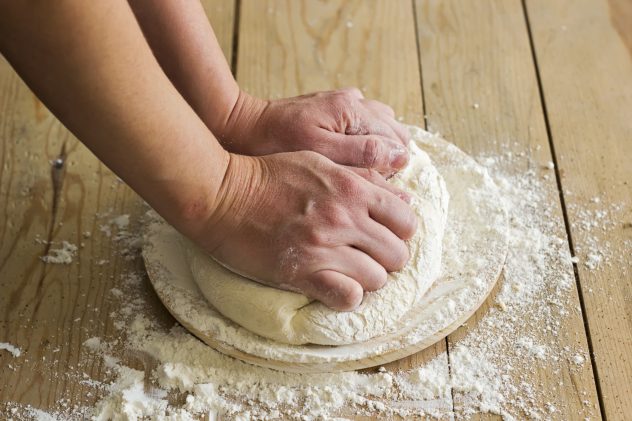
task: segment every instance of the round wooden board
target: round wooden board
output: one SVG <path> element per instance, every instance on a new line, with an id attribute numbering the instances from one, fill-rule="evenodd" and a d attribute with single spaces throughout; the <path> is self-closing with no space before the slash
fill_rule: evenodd
<path id="1" fill-rule="evenodd" d="M 254 334 L 225 318 L 206 301 L 197 287 L 187 264 L 183 246 L 187 240 L 157 216 L 147 226 L 143 256 L 149 277 L 160 299 L 174 317 L 193 334 L 218 351 L 252 364 L 279 370 L 295 372 L 330 372 L 354 370 L 385 364 L 408 356 L 422 350 L 447 336 L 465 322 L 480 307 L 494 287 L 502 269 L 507 252 L 507 218 L 495 185 L 485 170 L 470 157 L 451 144 L 420 129 L 410 127 L 413 138 L 429 155 L 446 182 L 451 199 L 443 253 L 444 272 L 413 310 L 408 312 L 393 332 L 361 343 L 337 346 L 281 344 Z"/>

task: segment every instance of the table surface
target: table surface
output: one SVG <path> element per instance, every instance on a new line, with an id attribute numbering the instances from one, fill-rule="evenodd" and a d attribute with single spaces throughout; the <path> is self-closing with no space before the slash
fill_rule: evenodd
<path id="1" fill-rule="evenodd" d="M 513 140 L 516 150 L 526 151 L 535 162 L 555 162 L 555 176 L 548 180 L 555 222 L 566 237 L 572 254 L 595 239 L 608 242 L 612 249 L 625 250 L 632 240 L 632 4 L 629 0 L 489 0 L 337 1 L 205 0 L 205 8 L 241 87 L 258 96 L 274 98 L 355 85 L 367 96 L 390 104 L 405 121 L 440 133 L 470 154 L 501 152 L 495 139 Z M 144 210 L 141 200 L 86 149 L 46 109 L 5 62 L 0 61 L 0 331 L 0 341 L 18 345 L 24 352 L 18 369 L 10 369 L 12 355 L 0 351 L 0 402 L 18 402 L 46 409 L 60 405 L 93 405 L 95 397 L 85 395 L 78 380 L 61 375 L 82 358 L 81 343 L 92 336 L 110 337 L 117 333 L 108 318 L 112 305 L 104 296 L 127 270 L 142 266 L 140 259 L 121 256 L 111 238 L 98 234 L 102 215 L 131 214 L 134 219 Z M 588 399 L 596 417 L 622 420 L 632 414 L 632 272 L 628 262 L 623 265 L 605 265 L 593 271 L 580 264 L 568 269 L 576 281 L 572 310 L 553 353 L 571 345 L 590 356 L 590 363 L 579 369 L 556 374 L 537 368 L 521 374 L 540 388 L 556 391 L 565 404 L 556 415 L 561 419 L 583 419 Z M 579 229 L 580 211 L 596 196 L 605 203 L 625 203 L 625 219 L 608 233 Z M 387 366 L 391 369 L 414 367 L 443 354 L 447 371 L 450 348 L 468 332 L 467 324 L 431 348 Z M 55 240 L 81 244 L 80 252 L 72 265 L 45 265 L 41 260 Z M 101 368 L 96 358 L 89 376 L 99 378 Z M 62 156 L 66 163 L 60 170 L 51 166 L 51 161 Z M 165 313 L 157 299 L 148 293 L 156 313 Z M 457 417 L 461 394 L 452 394 Z"/>

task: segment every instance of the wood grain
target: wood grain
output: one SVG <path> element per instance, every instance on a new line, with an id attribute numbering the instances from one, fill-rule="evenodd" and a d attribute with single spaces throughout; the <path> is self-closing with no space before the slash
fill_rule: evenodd
<path id="1" fill-rule="evenodd" d="M 120 337 L 120 333 L 114 329 L 108 315 L 116 309 L 108 298 L 108 291 L 121 282 L 121 275 L 143 267 L 139 257 L 129 260 L 120 254 L 120 246 L 99 229 L 115 216 L 129 213 L 133 224 L 143 209 L 142 202 L 127 186 L 122 183 L 59 123 L 23 83 L 4 59 L 0 60 L 0 342 L 8 342 L 22 349 L 22 356 L 15 358 L 5 351 L 0 351 L 0 402 L 15 402 L 49 410 L 62 410 L 73 405 L 94 405 L 98 396 L 88 393 L 90 388 L 82 382 L 85 378 L 71 373 L 85 371 L 91 378 L 104 380 L 107 376 L 99 360 L 87 356 L 81 345 L 88 337 L 99 336 L 109 341 Z M 232 49 L 233 2 L 206 0 L 205 5 L 212 21 L 220 29 L 217 34 L 224 49 L 230 56 Z M 63 239 L 78 246 L 79 250 L 71 265 L 44 264 L 39 257 L 58 247 Z M 169 318 L 147 282 L 145 298 L 158 318 Z M 57 169 L 51 162 L 58 158 L 64 159 L 63 167 Z M 4 407 L 0 404 L 0 418 L 5 419 L 10 414 L 3 414 Z"/>
<path id="2" fill-rule="evenodd" d="M 242 88 L 255 95 L 274 98 L 292 96 L 319 90 L 327 90 L 355 85 L 362 90 L 365 96 L 385 102 L 410 124 L 423 125 L 423 110 L 412 3 L 407 2 L 371 1 L 276 1 L 244 0 L 241 5 L 237 77 Z M 403 370 L 421 365 L 434 358 L 446 358 L 444 341 L 426 350 L 385 366 L 390 370 Z"/>
<path id="3" fill-rule="evenodd" d="M 392 1 L 242 0 L 238 57 L 232 57 L 236 1 L 202 0 L 229 62 L 237 59 L 237 76 L 245 90 L 264 97 L 280 97 L 355 84 L 368 96 L 389 103 L 407 122 L 423 126 L 422 77 L 429 126 L 468 152 L 497 152 L 504 141 L 516 152 L 528 151 L 528 160 L 515 169 L 516 174 L 553 159 L 557 164 L 574 249 L 587 251 L 594 240 L 608 242 L 613 253 L 628 251 L 632 240 L 631 188 L 632 35 L 632 8 L 628 0 L 525 0 L 547 114 L 543 110 L 523 7 L 519 0 L 481 0 L 476 2 L 426 0 Z M 100 229 L 113 216 L 130 213 L 134 222 L 142 208 L 140 200 L 71 135 L 22 83 L 5 61 L 0 60 L 0 340 L 20 346 L 24 354 L 18 359 L 0 350 L 0 403 L 11 401 L 54 410 L 70 405 L 93 405 L 96 398 L 73 372 L 84 371 L 96 380 L 108 377 L 98 359 L 87 358 L 80 344 L 92 335 L 114 340 L 118 333 L 107 319 L 112 307 L 106 293 L 120 282 L 120 275 L 141 267 L 139 260 L 127 261 Z M 632 320 L 631 259 L 627 255 L 620 264 L 604 265 L 591 272 L 580 263 L 577 268 L 604 413 L 609 419 L 625 419 L 632 411 Z M 563 363 L 555 373 L 537 368 L 518 374 L 550 395 L 558 410 L 555 419 L 583 419 L 599 401 L 590 365 L 573 370 Z M 579 211 L 598 196 L 602 203 L 622 203 L 624 211 L 609 231 L 578 229 L 583 217 Z M 570 317 L 562 323 L 554 352 L 567 345 L 587 352 L 588 347 L 581 315 L 572 309 L 582 304 L 575 294 Z M 81 246 L 72 265 L 44 265 L 39 258 L 64 239 Z M 445 342 L 386 367 L 390 370 L 415 368 L 438 356 L 449 370 Z M 554 179 L 548 185 L 557 230 L 562 236 L 566 230 Z M 146 283 L 150 310 L 172 323 Z M 449 337 L 450 348 L 456 345 L 469 331 L 467 326 Z M 524 333 L 537 338 L 536 328 L 526 322 Z M 50 161 L 62 156 L 65 165 L 55 170 Z M 464 397 L 455 392 L 455 402 L 446 402 L 459 408 Z M 550 151 L 546 116 L 556 156 Z M 471 324 L 488 310 L 484 305 Z"/>
<path id="4" fill-rule="evenodd" d="M 236 5 L 236 1 L 232 0 L 201 0 L 204 10 L 212 25 L 216 36 L 228 63 L 231 64 L 233 57 L 233 43 L 235 39 L 234 35 L 237 28 L 234 27 L 235 21 Z"/>
<path id="5" fill-rule="evenodd" d="M 539 94 L 534 64 L 532 60 L 527 27 L 520 1 L 489 0 L 473 2 L 442 0 L 416 0 L 421 64 L 428 126 L 469 153 L 476 154 L 481 152 L 499 154 L 507 150 L 500 147 L 504 142 L 511 151 L 527 154 L 521 164 L 507 170 L 519 175 L 530 169 L 543 173 L 542 164 L 552 159 Z M 515 384 L 525 381 L 536 386 L 556 408 L 555 419 L 581 419 L 591 415 L 591 405 L 597 405 L 597 394 L 590 364 L 584 364 L 579 372 L 567 361 L 561 360 L 555 371 L 543 366 L 525 364 L 510 372 Z M 560 333 L 552 342 L 548 340 L 553 355 L 561 355 L 566 345 L 589 354 L 581 314 L 572 311 L 569 316 L 561 319 Z M 565 236 L 564 223 L 561 206 L 557 197 L 555 180 L 551 178 L 546 184 L 553 210 L 552 214 L 557 235 Z M 542 325 L 525 320 L 522 326 L 517 327 L 522 335 L 542 339 Z M 470 326 L 466 326 L 448 337 L 449 351 L 469 332 Z M 454 393 L 454 402 L 457 418 L 462 416 L 460 410 L 466 398 L 459 393 Z M 578 294 L 574 290 L 569 308 L 579 306 Z M 573 270 L 570 264 L 564 268 L 572 280 Z M 519 417 L 528 415 L 514 408 Z M 542 218 L 548 217 L 542 208 Z M 590 401 L 590 405 L 583 405 L 584 400 Z M 532 168 L 534 162 L 538 168 Z"/>
<path id="6" fill-rule="evenodd" d="M 604 414 L 609 419 L 629 419 L 632 407 L 632 118 L 632 3 L 623 1 L 549 1 L 528 0 L 527 6 L 552 138 L 555 146 L 569 225 L 575 251 L 580 260 L 577 266 L 602 397 Z M 585 265 L 587 254 L 603 251 L 604 261 L 592 271 Z M 603 223 L 593 216 L 595 211 L 609 211 L 607 219 L 612 219 L 613 226 L 603 230 Z M 592 211 L 593 219 L 587 222 L 585 209 Z M 612 209 L 612 205 L 619 205 L 621 210 Z M 586 222 L 597 223 L 587 227 Z"/>
<path id="7" fill-rule="evenodd" d="M 0 66 L 4 102 L 1 117 L 3 155 L 0 159 L 4 164 L 0 179 L 3 200 L 0 257 L 0 303 L 2 326 L 0 341 L 14 344 L 21 348 L 25 355 L 15 360 L 5 353 L 0 354 L 0 376 L 5 379 L 0 386 L 0 400 L 27 403 L 40 408 L 52 408 L 62 399 L 69 399 L 74 403 L 89 403 L 91 399 L 85 399 L 85 388 L 76 380 L 63 376 L 68 366 L 76 366 L 81 358 L 81 342 L 92 336 L 107 336 L 109 331 L 107 315 L 111 310 L 106 299 L 106 293 L 114 284 L 113 279 L 133 263 L 125 261 L 99 230 L 100 224 L 108 224 L 105 214 L 138 213 L 140 201 L 52 117 L 3 60 Z M 39 259 L 51 249 L 59 248 L 63 240 L 79 246 L 78 255 L 71 265 L 46 264 Z M 57 170 L 50 162 L 58 158 L 63 159 L 63 167 Z M 100 259 L 108 262 L 102 267 L 96 264 Z M 95 366 L 93 372 L 98 376 L 99 367 Z M 96 213 L 104 213 L 104 218 L 97 217 Z M 88 231 L 91 238 L 83 238 Z"/>

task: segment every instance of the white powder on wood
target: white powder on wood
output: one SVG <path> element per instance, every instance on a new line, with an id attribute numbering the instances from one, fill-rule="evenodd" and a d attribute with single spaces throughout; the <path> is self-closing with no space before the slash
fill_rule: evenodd
<path id="1" fill-rule="evenodd" d="M 0 350 L 6 350 L 16 358 L 21 356 L 21 350 L 17 347 L 9 343 L 5 343 L 4 342 L 0 343 Z"/>
<path id="2" fill-rule="evenodd" d="M 59 407 L 60 419 L 86 419 L 93 415 L 98 419 L 142 416 L 153 419 L 185 419 L 222 417 L 248 419 L 295 418 L 299 419 L 334 418 L 339 416 L 372 415 L 382 418 L 399 415 L 405 418 L 417 415 L 452 418 L 454 409 L 460 418 L 488 411 L 507 419 L 540 419 L 559 418 L 568 404 L 558 390 L 544 390 L 536 377 L 528 375 L 535 367 L 558 376 L 562 387 L 568 375 L 559 362 L 566 359 L 576 371 L 586 366 L 587 350 L 579 345 L 559 346 L 558 339 L 575 333 L 565 331 L 565 321 L 569 314 L 578 312 L 573 289 L 574 280 L 568 243 L 551 207 L 557 198 L 550 196 L 542 183 L 547 167 L 512 176 L 503 172 L 503 168 L 539 168 L 519 154 L 507 152 L 478 159 L 493 172 L 511 216 L 510 248 L 502 282 L 493 304 L 478 322 L 470 322 L 468 334 L 449 346 L 449 353 L 443 353 L 419 367 L 394 373 L 383 369 L 375 373 L 292 374 L 251 366 L 218 353 L 195 338 L 178 325 L 168 329 L 147 309 L 149 283 L 142 281 L 144 273 L 128 272 L 117 281 L 116 288 L 108 297 L 117 310 L 110 315 L 122 336 L 115 342 L 91 337 L 84 346 L 92 353 L 83 353 L 84 366 L 93 366 L 95 357 L 102 359 L 114 379 L 105 384 L 78 376 L 79 382 L 101 399 L 95 408 Z M 602 257 L 595 267 L 580 266 L 590 271 L 616 264 L 628 270 L 631 245 L 628 241 L 622 249 L 615 250 L 602 240 L 608 232 L 621 224 L 621 216 L 627 209 L 622 205 L 604 205 L 604 200 L 592 203 L 594 210 L 568 206 L 575 216 L 573 228 L 583 232 L 584 247 L 575 250 L 585 263 L 591 253 Z M 579 419 L 592 419 L 598 416 L 586 390 L 577 392 L 585 400 L 581 413 L 572 414 Z M 28 408 L 7 403 L 8 417 L 30 419 Z M 140 370 L 128 360 L 131 353 L 141 353 L 154 363 Z M 129 238 L 138 241 L 137 232 Z"/>
<path id="3" fill-rule="evenodd" d="M 72 263 L 73 259 L 77 252 L 77 246 L 69 242 L 64 240 L 62 243 L 61 248 L 53 249 L 49 250 L 48 254 L 39 258 L 46 263 L 53 264 L 68 264 Z"/>

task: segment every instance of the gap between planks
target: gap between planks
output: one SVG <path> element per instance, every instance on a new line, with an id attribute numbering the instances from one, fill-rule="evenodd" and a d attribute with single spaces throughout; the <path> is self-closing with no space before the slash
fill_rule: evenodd
<path id="1" fill-rule="evenodd" d="M 526 4 L 526 0 L 521 0 L 522 9 L 527 29 L 533 64 L 537 82 L 539 96 L 543 112 L 544 123 L 554 165 L 554 170 L 559 197 L 569 249 L 572 256 L 576 254 L 564 195 L 558 160 L 549 119 L 549 114 L 546 103 L 540 71 L 538 63 L 528 11 Z M 573 270 L 578 294 L 589 353 L 590 360 L 594 375 L 594 381 L 597 394 L 600 416 L 605 421 L 606 417 L 598 367 L 595 360 L 591 333 L 587 317 L 587 313 L 579 272 L 577 267 L 578 263 L 573 262 Z"/>

